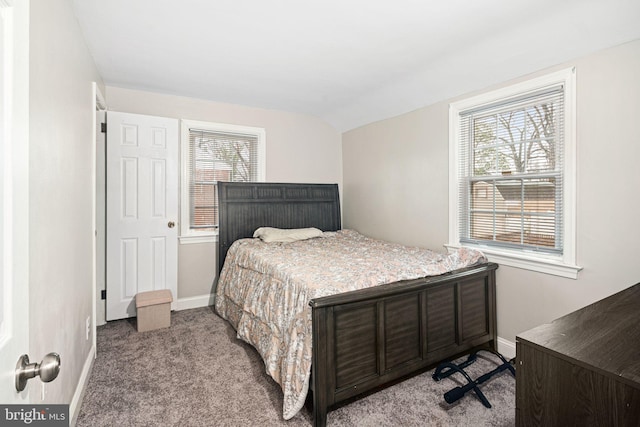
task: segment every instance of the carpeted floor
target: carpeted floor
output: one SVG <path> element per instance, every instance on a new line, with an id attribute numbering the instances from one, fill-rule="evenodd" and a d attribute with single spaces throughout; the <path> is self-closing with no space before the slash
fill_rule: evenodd
<path id="1" fill-rule="evenodd" d="M 114 321 L 98 328 L 97 342 L 98 353 L 77 422 L 77 426 L 277 426 L 310 426 L 312 422 L 309 411 L 304 409 L 289 421 L 282 420 L 282 394 L 280 388 L 264 371 L 264 366 L 257 352 L 250 346 L 236 339 L 234 330 L 209 307 L 172 313 L 171 328 L 141 333 L 135 331 L 135 320 Z M 437 383 L 431 378 L 432 370 L 339 408 L 328 414 L 328 426 L 511 426 L 515 424 L 515 378 L 505 370 L 480 386 L 493 407 L 487 410 L 472 392 L 450 406 L 444 401 L 443 394 L 463 382 L 458 373 Z M 475 378 L 495 368 L 497 359 L 490 355 L 479 359 L 466 370 Z"/>

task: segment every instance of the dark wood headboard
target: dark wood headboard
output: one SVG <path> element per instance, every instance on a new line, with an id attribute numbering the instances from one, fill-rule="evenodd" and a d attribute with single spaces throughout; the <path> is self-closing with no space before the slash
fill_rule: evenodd
<path id="1" fill-rule="evenodd" d="M 255 230 L 260 227 L 293 228 L 315 227 L 323 231 L 335 231 L 341 229 L 341 220 L 338 184 L 257 183 L 218 182 L 219 222 L 218 253 L 218 270 L 221 270 L 229 248 L 234 241 L 243 238 L 252 237 Z"/>

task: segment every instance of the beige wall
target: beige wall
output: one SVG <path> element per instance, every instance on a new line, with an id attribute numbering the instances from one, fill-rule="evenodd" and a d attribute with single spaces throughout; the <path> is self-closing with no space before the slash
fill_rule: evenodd
<path id="1" fill-rule="evenodd" d="M 60 353 L 62 366 L 59 377 L 47 385 L 45 402 L 58 403 L 71 403 L 86 363 L 91 363 L 92 336 L 85 338 L 85 321 L 93 312 L 92 285 L 93 216 L 92 187 L 93 106 L 92 81 L 101 81 L 84 41 L 69 0 L 30 0 L 30 11 L 29 146 L 29 242 L 30 356 L 33 362 L 39 362 L 45 354 L 54 351 Z M 33 379 L 30 383 L 30 397 L 33 403 L 40 403 L 41 382 Z"/>
<path id="2" fill-rule="evenodd" d="M 342 183 L 341 136 L 336 130 L 322 120 L 306 115 L 213 102 L 199 99 L 175 96 L 108 86 L 105 95 L 109 110 L 167 117 L 224 123 L 266 128 L 266 181 L 274 182 Z M 178 283 L 178 298 L 188 298 L 205 296 L 211 293 L 217 270 L 217 252 L 215 243 L 181 244 L 179 248 Z"/>
<path id="3" fill-rule="evenodd" d="M 638 187 L 640 183 L 640 128 L 637 124 L 640 110 L 640 41 L 636 41 L 533 74 L 537 75 L 575 65 L 577 72 L 577 248 L 578 264 L 585 268 L 574 280 L 503 266 L 498 271 L 498 336 L 513 342 L 516 335 L 639 282 L 637 261 L 640 250 L 640 230 L 636 219 L 640 210 Z M 377 122 L 343 134 L 344 192 L 344 225 L 381 238 L 441 250 L 448 237 L 448 108 L 449 100 L 397 117 Z"/>

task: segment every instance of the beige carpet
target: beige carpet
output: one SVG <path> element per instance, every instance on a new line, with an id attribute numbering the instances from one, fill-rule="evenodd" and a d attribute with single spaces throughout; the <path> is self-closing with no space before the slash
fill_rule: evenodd
<path id="1" fill-rule="evenodd" d="M 141 333 L 135 331 L 135 320 L 114 321 L 98 328 L 98 353 L 77 422 L 78 426 L 307 426 L 312 425 L 309 411 L 304 409 L 288 422 L 282 419 L 282 396 L 279 386 L 264 373 L 264 366 L 257 353 L 252 347 L 236 339 L 232 328 L 209 307 L 172 313 L 172 328 Z M 431 377 L 432 370 L 339 408 L 328 414 L 328 426 L 510 426 L 515 424 L 515 378 L 505 370 L 480 387 L 493 407 L 488 409 L 471 393 L 451 405 L 444 401 L 443 394 L 463 382 L 459 373 L 436 383 Z M 497 357 L 481 357 L 467 369 L 473 379 L 496 367 Z"/>

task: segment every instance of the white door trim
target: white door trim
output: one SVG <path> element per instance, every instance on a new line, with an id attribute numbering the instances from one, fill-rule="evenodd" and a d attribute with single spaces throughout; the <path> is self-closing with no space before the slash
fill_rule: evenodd
<path id="1" fill-rule="evenodd" d="M 97 245 L 97 151 L 98 127 L 100 126 L 97 115 L 99 111 L 106 109 L 106 103 L 99 87 L 96 82 L 92 82 L 93 115 L 92 113 L 93 126 L 91 159 L 92 168 L 91 172 L 92 184 L 92 229 L 93 231 L 92 244 L 93 251 L 92 256 L 93 263 L 92 268 L 92 301 L 94 301 L 92 309 L 92 344 L 94 357 L 97 357 L 97 326 L 98 322 L 97 315 L 97 305 L 99 301 L 97 297 L 97 257 L 99 253 L 104 253 L 104 248 L 102 252 L 98 250 Z"/>

